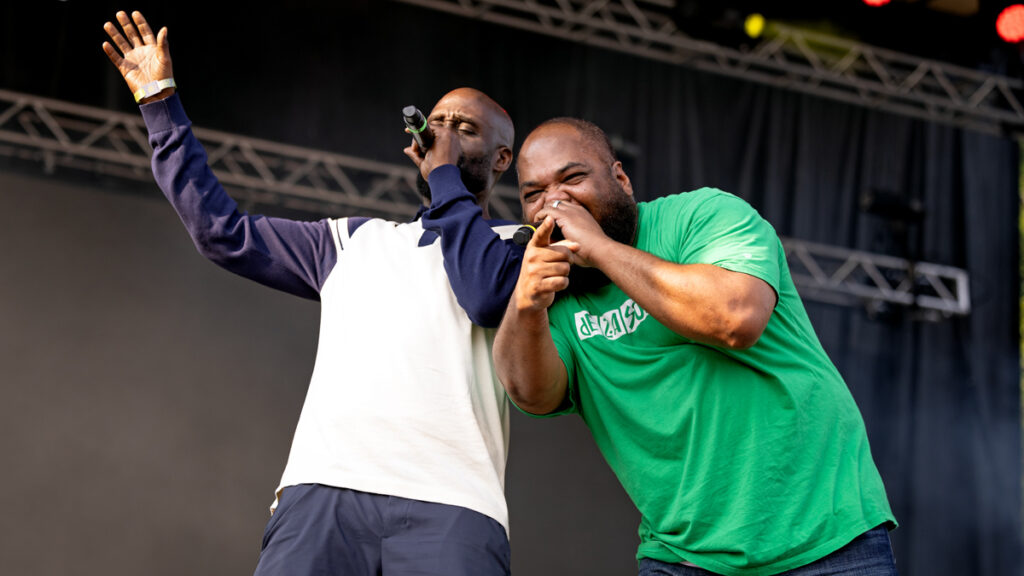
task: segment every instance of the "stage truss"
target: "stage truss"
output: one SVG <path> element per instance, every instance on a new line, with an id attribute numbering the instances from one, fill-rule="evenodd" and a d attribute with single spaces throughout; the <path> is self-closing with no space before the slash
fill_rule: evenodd
<path id="1" fill-rule="evenodd" d="M 405 3 L 673 64 L 775 86 L 876 109 L 992 134 L 1017 136 L 1024 131 L 1024 107 L 1019 100 L 1024 84 L 1018 80 L 912 56 L 774 23 L 761 42 L 746 52 L 689 37 L 680 31 L 669 14 L 675 0 L 395 0 Z"/>
<path id="2" fill-rule="evenodd" d="M 870 311 L 911 310 L 918 319 L 935 320 L 969 314 L 971 309 L 968 274 L 964 269 L 924 262 L 915 262 L 900 258 L 787 238 L 782 239 L 792 278 L 803 299 L 848 306 L 864 306 Z"/>
<path id="3" fill-rule="evenodd" d="M 282 207 L 317 217 L 362 214 L 404 221 L 413 216 L 420 202 L 413 168 L 194 127 L 194 132 L 207 150 L 213 171 L 235 199 L 255 207 Z M 152 183 L 150 150 L 142 117 L 0 90 L 0 156 L 38 163 L 48 175 L 62 168 Z M 783 239 L 794 280 L 804 299 L 850 306 L 867 306 L 882 303 L 928 312 L 933 319 L 970 313 L 967 273 L 960 269 L 804 242 L 796 239 Z M 491 216 L 518 221 L 520 212 L 518 194 L 511 186 L 501 186 L 491 200 Z"/>
<path id="4" fill-rule="evenodd" d="M 392 164 L 346 155 L 288 145 L 196 127 L 193 131 L 207 150 L 210 164 L 220 181 L 236 200 L 260 206 L 279 207 L 321 215 L 342 216 L 353 214 L 371 215 L 401 220 L 411 218 L 421 201 L 416 186 L 417 171 L 413 166 Z M 151 152 L 142 118 L 137 114 L 132 115 L 33 96 L 0 90 L 0 155 L 39 161 L 50 174 L 57 166 L 144 181 L 153 181 L 150 165 Z M 492 217 L 518 220 L 519 204 L 517 191 L 508 186 L 499 186 L 490 204 Z"/>

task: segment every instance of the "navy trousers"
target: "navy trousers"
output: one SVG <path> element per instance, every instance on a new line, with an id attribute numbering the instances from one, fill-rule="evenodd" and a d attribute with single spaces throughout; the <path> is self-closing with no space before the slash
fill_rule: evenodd
<path id="1" fill-rule="evenodd" d="M 510 548 L 505 530 L 499 522 L 481 513 L 460 507 L 318 485 L 297 485 L 283 490 L 276 510 L 267 525 L 255 576 L 379 576 L 508 576 L 510 572 Z"/>

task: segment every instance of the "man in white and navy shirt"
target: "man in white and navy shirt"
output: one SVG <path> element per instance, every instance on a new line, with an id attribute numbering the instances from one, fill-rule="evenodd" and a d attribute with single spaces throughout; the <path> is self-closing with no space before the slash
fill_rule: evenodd
<path id="1" fill-rule="evenodd" d="M 512 162 L 513 128 L 507 113 L 484 93 L 465 87 L 441 98 L 427 118 L 436 141 L 426 152 L 414 144 L 405 150 L 430 186 L 424 188 L 424 205 L 411 223 L 354 217 L 301 222 L 241 213 L 214 176 L 174 88 L 166 27 L 155 35 L 139 12 L 116 14 L 123 33 L 110 22 L 104 26 L 113 43 L 103 48 L 138 98 L 154 151 L 152 171 L 202 254 L 224 268 L 268 286 L 322 302 L 321 332 L 316 363 L 263 543 L 256 574 L 376 574 L 501 575 L 509 573 L 508 515 L 503 491 L 509 427 L 507 400 L 491 369 L 491 341 L 518 276 L 522 253 L 509 239 L 516 225 L 488 219 L 487 206 L 492 187 Z"/>

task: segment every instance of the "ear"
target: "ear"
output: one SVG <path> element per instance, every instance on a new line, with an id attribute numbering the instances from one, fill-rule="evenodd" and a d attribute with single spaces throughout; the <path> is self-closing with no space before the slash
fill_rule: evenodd
<path id="1" fill-rule="evenodd" d="M 492 168 L 495 172 L 504 173 L 510 168 L 513 158 L 513 153 L 511 149 L 505 146 L 502 146 L 496 151 Z"/>
<path id="2" fill-rule="evenodd" d="M 612 168 L 612 175 L 619 183 L 625 193 L 633 197 L 633 190 L 631 182 L 628 176 L 623 170 L 621 161 L 616 161 Z"/>

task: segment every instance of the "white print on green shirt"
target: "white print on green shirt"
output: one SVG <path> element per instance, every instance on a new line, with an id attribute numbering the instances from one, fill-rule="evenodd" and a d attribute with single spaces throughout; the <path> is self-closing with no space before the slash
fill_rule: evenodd
<path id="1" fill-rule="evenodd" d="M 575 324 L 580 340 L 585 340 L 600 334 L 610 340 L 615 340 L 626 334 L 634 332 L 642 322 L 650 315 L 631 299 L 627 299 L 620 307 L 604 313 L 598 316 L 587 311 L 580 311 L 575 314 Z"/>

